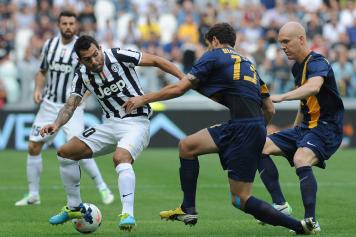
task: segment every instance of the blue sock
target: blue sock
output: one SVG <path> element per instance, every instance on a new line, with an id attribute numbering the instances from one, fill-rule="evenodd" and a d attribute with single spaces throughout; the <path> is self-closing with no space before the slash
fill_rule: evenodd
<path id="1" fill-rule="evenodd" d="M 272 198 L 273 203 L 280 205 L 284 204 L 286 201 L 280 187 L 279 180 L 279 174 L 277 169 L 274 163 L 270 157 L 269 155 L 264 155 L 263 153 L 261 161 L 260 160 L 258 168 L 260 175 L 261 179 L 266 187 Z"/>
<path id="2" fill-rule="evenodd" d="M 305 218 L 312 217 L 315 222 L 315 214 L 316 200 L 317 186 L 317 182 L 312 170 L 312 167 L 308 166 L 304 166 L 296 169 L 296 172 L 299 177 L 300 183 L 300 188 L 303 202 L 305 210 Z"/>
<path id="3" fill-rule="evenodd" d="M 245 203 L 244 211 L 249 214 L 253 215 L 256 219 L 274 226 L 282 226 L 295 231 L 297 233 L 304 233 L 303 227 L 299 221 L 278 211 L 271 205 L 267 203 L 252 196 Z"/>
<path id="4" fill-rule="evenodd" d="M 184 197 L 183 202 L 181 206 L 183 211 L 190 214 L 194 214 L 196 212 L 195 209 L 195 201 L 197 182 L 198 177 L 199 173 L 199 162 L 197 158 L 192 160 L 188 159 L 180 158 L 180 160 L 181 166 L 179 170 L 180 174 L 181 187 L 184 194 Z"/>

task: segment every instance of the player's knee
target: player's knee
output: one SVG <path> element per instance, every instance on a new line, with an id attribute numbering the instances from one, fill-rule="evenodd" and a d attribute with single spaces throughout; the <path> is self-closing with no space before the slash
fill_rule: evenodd
<path id="1" fill-rule="evenodd" d="M 294 166 L 297 168 L 304 166 L 311 166 L 309 159 L 305 159 L 305 157 L 297 156 L 296 155 L 293 159 Z"/>
<path id="2" fill-rule="evenodd" d="M 57 154 L 60 158 L 61 157 L 65 158 L 70 159 L 71 157 L 70 151 L 66 148 L 67 147 L 63 145 L 63 147 L 62 145 L 59 149 L 58 147 Z"/>
<path id="3" fill-rule="evenodd" d="M 115 167 L 120 164 L 123 163 L 128 163 L 132 164 L 134 161 L 130 153 L 128 152 L 115 152 L 115 155 L 114 153 L 112 160 L 113 158 L 113 162 Z"/>
<path id="4" fill-rule="evenodd" d="M 58 161 L 59 161 L 61 166 L 65 166 L 73 164 L 74 162 L 78 162 L 67 158 L 63 158 L 62 156 L 57 156 Z"/>
<path id="5" fill-rule="evenodd" d="M 28 147 L 28 151 L 30 155 L 35 156 L 40 154 L 42 149 L 42 145 L 41 143 L 33 142 L 29 142 Z"/>
<path id="6" fill-rule="evenodd" d="M 180 157 L 184 157 L 186 158 L 193 157 L 194 155 L 194 151 L 192 147 L 190 145 L 186 140 L 187 139 L 184 139 L 179 142 L 179 151 Z"/>
<path id="7" fill-rule="evenodd" d="M 275 151 L 276 146 L 275 145 L 270 138 L 267 137 L 262 152 L 262 154 L 269 155 L 273 154 Z"/>

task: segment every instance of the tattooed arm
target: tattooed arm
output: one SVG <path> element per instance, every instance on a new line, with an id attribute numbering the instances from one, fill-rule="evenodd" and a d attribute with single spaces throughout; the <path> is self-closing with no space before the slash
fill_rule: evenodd
<path id="1" fill-rule="evenodd" d="M 44 136 L 48 134 L 52 135 L 58 131 L 60 127 L 67 123 L 72 116 L 75 110 L 79 105 L 82 99 L 83 98 L 75 94 L 71 94 L 66 103 L 59 112 L 57 117 L 54 123 L 52 124 L 47 125 L 42 128 L 40 132 L 41 136 Z"/>

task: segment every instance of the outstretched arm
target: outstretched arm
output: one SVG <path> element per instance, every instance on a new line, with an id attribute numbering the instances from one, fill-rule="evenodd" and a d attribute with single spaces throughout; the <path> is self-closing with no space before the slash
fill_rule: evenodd
<path id="1" fill-rule="evenodd" d="M 43 127 L 40 132 L 41 136 L 45 136 L 47 134 L 53 134 L 57 132 L 60 127 L 67 123 L 72 116 L 75 110 L 79 105 L 82 99 L 83 98 L 75 94 L 72 94 L 68 99 L 66 103 L 59 112 L 55 121 L 53 124 L 50 124 Z"/>
<path id="2" fill-rule="evenodd" d="M 319 93 L 321 87 L 324 81 L 323 77 L 317 76 L 318 77 L 313 77 L 308 79 L 308 80 L 305 84 L 300 87 L 296 89 L 283 94 L 277 95 L 272 95 L 271 98 L 274 103 L 283 102 L 281 101 L 299 100 L 307 98 L 312 95 Z"/>
<path id="3" fill-rule="evenodd" d="M 187 91 L 197 85 L 197 80 L 193 75 L 189 74 L 188 75 L 182 78 L 178 83 L 166 86 L 159 91 L 146 94 L 142 96 L 132 97 L 127 101 L 125 102 L 123 106 L 125 109 L 127 113 L 131 113 L 134 109 L 141 107 L 146 104 L 157 101 L 166 100 L 178 97 L 182 95 Z"/>
<path id="4" fill-rule="evenodd" d="M 137 65 L 142 66 L 152 66 L 160 68 L 161 70 L 170 74 L 176 77 L 180 80 L 184 77 L 184 73 L 179 70 L 173 63 L 162 57 L 146 53 L 142 53 L 142 57 L 139 64 Z"/>

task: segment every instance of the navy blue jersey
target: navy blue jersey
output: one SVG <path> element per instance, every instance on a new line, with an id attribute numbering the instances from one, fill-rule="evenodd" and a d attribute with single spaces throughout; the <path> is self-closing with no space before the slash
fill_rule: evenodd
<path id="1" fill-rule="evenodd" d="M 343 103 L 339 95 L 333 71 L 327 59 L 321 55 L 311 51 L 302 64 L 296 63 L 293 65 L 292 72 L 295 79 L 295 86 L 297 88 L 305 84 L 311 78 L 319 76 L 323 78 L 324 82 L 318 94 L 310 96 L 308 98 L 301 100 L 301 111 L 304 115 L 304 119 L 301 126 L 312 128 L 317 127 L 319 123 L 336 125 L 338 131 L 342 132 L 343 117 L 344 109 Z"/>
<path id="2" fill-rule="evenodd" d="M 266 86 L 259 76 L 254 65 L 247 59 L 236 52 L 231 48 L 218 48 L 207 52 L 196 62 L 191 71 L 190 74 L 194 75 L 199 81 L 198 87 L 195 89 L 200 93 L 226 106 L 231 110 L 242 110 L 242 108 L 234 108 L 235 102 L 241 100 L 253 101 L 258 107 L 261 112 L 262 98 L 269 96 L 268 90 Z M 251 109 L 251 103 L 247 106 Z"/>

